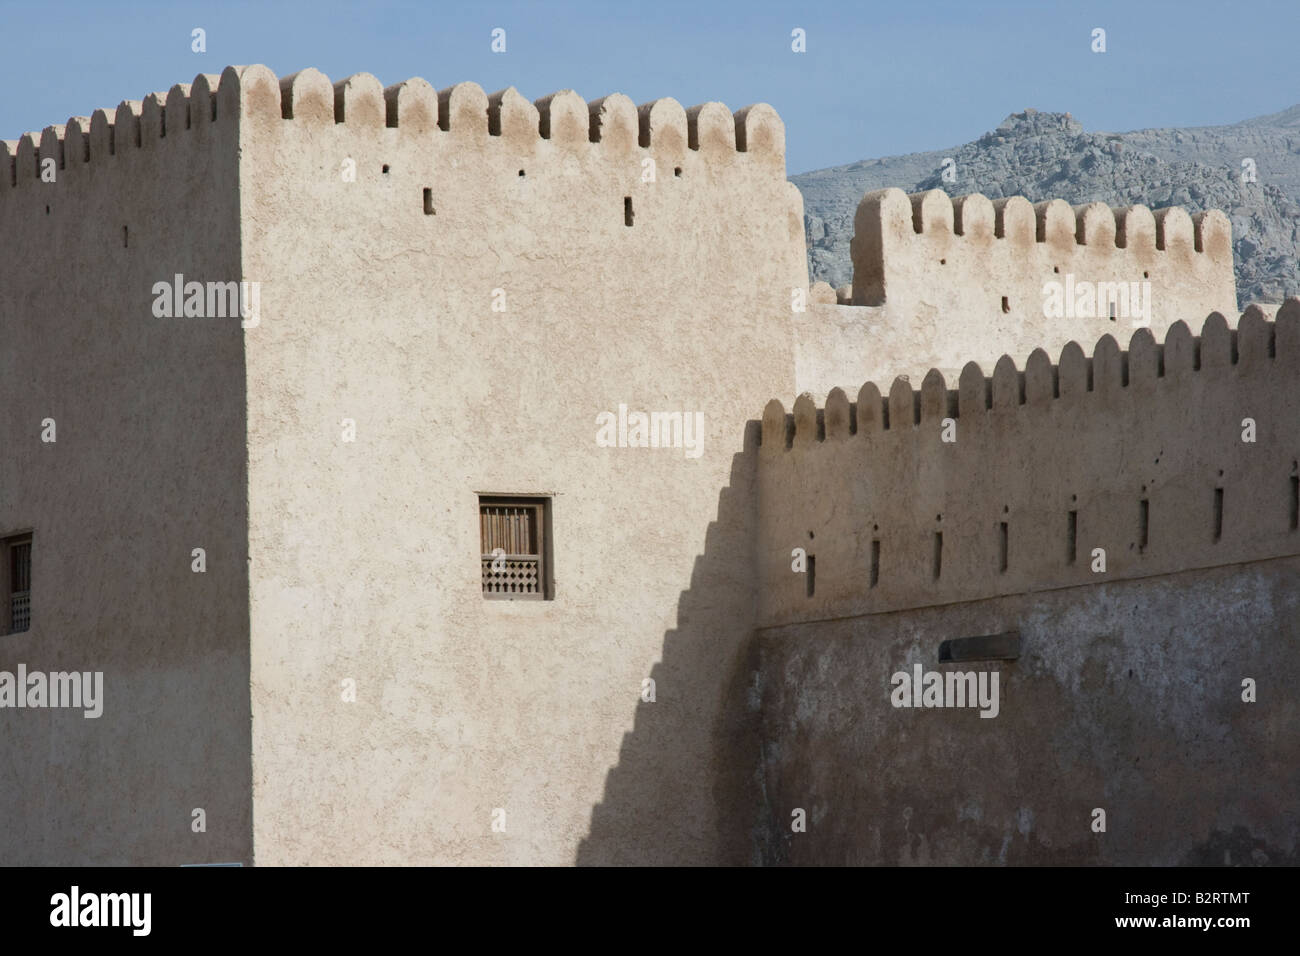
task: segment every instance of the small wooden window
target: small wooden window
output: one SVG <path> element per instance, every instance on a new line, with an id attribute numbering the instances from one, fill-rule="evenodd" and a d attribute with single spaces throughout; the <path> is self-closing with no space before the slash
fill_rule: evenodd
<path id="1" fill-rule="evenodd" d="M 480 496 L 481 577 L 483 598 L 501 600 L 553 600 L 553 587 L 550 572 L 550 499 L 537 497 L 517 498 Z"/>
<path id="2" fill-rule="evenodd" d="M 3 633 L 10 634 L 25 632 L 30 629 L 32 564 L 32 535 L 27 533 L 6 538 L 0 544 L 1 581 L 4 586 L 4 603 L 0 611 L 3 615 Z"/>

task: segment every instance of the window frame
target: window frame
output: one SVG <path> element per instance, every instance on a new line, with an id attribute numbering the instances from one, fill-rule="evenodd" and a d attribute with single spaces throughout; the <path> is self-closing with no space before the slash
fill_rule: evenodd
<path id="1" fill-rule="evenodd" d="M 3 617 L 0 635 L 6 636 L 29 633 L 31 629 L 31 598 L 34 580 L 33 569 L 33 531 L 29 529 L 0 536 L 0 594 L 3 598 Z M 14 564 L 12 558 L 14 550 L 21 545 L 28 545 L 28 576 L 26 593 L 28 597 L 27 626 L 21 630 L 13 629 L 13 602 L 15 595 L 19 593 L 13 586 Z"/>
<path id="2" fill-rule="evenodd" d="M 482 563 L 493 556 L 484 552 L 483 528 L 482 521 L 485 509 L 507 507 L 531 509 L 534 513 L 533 525 L 536 538 L 536 554 L 510 556 L 515 557 L 535 557 L 538 562 L 538 591 L 533 593 L 521 592 L 503 592 L 482 590 L 482 597 L 486 600 L 499 601 L 550 601 L 555 599 L 552 517 L 552 495 L 501 494 L 477 492 L 480 548 L 480 580 L 482 580 Z"/>

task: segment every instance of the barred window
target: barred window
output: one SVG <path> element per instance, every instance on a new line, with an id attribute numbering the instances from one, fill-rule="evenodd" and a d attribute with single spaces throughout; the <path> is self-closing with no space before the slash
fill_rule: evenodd
<path id="1" fill-rule="evenodd" d="M 549 600 L 553 598 L 549 554 L 550 499 L 546 498 L 513 498 L 480 496 L 480 524 L 482 593 L 486 599 L 525 600 Z"/>
<path id="2" fill-rule="evenodd" d="M 30 629 L 30 619 L 32 535 L 28 533 L 4 538 L 0 544 L 0 562 L 4 563 L 0 570 L 4 586 L 3 621 L 3 633 L 10 634 L 24 632 Z"/>

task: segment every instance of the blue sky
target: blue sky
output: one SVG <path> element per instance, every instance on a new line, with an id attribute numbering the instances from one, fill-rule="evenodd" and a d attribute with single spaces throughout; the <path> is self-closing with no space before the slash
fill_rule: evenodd
<path id="1" fill-rule="evenodd" d="M 734 109 L 759 100 L 775 105 L 786 123 L 790 173 L 873 157 L 942 148 L 971 140 L 1023 108 L 1072 112 L 1090 131 L 1223 124 L 1283 109 L 1300 101 L 1296 69 L 1300 0 L 1069 2 L 822 2 L 582 2 L 335 2 L 81 2 L 0 0 L 0 137 L 5 139 L 183 82 L 233 63 L 264 63 L 280 75 L 312 65 L 336 80 L 356 72 L 372 72 L 386 85 L 420 75 L 437 87 L 472 79 L 490 92 L 512 84 L 530 99 L 571 87 L 589 100 L 619 90 L 639 102 L 672 95 L 685 105 L 719 99 Z M 207 30 L 207 53 L 190 52 L 192 28 Z M 506 53 L 490 52 L 492 28 L 506 29 Z M 791 52 L 791 30 L 806 30 L 807 53 Z M 1107 52 L 1091 52 L 1091 31 L 1106 29 Z"/>

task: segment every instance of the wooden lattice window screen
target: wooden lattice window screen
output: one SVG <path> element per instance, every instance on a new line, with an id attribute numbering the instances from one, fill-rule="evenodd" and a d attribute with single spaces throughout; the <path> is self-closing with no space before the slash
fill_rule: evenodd
<path id="1" fill-rule="evenodd" d="M 6 586 L 4 609 L 4 633 L 11 634 L 27 632 L 30 628 L 31 604 L 31 569 L 32 539 L 29 534 L 5 539 L 3 543 L 3 555 L 6 567 L 3 582 Z"/>
<path id="2" fill-rule="evenodd" d="M 485 598 L 511 600 L 544 600 L 550 597 L 546 561 L 546 499 L 530 499 L 480 498 L 480 522 L 482 590 Z"/>

